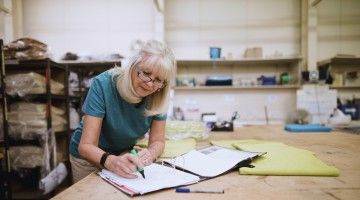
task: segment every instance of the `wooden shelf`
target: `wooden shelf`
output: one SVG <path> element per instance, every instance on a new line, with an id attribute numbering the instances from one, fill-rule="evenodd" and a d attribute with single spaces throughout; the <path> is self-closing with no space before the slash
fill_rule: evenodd
<path id="1" fill-rule="evenodd" d="M 177 60 L 177 66 L 196 65 L 213 65 L 217 64 L 225 66 L 228 65 L 236 65 L 257 64 L 285 64 L 296 63 L 301 60 L 301 57 L 283 57 L 281 58 L 273 58 L 255 59 L 251 59 L 231 60 L 225 60 L 221 59 L 213 60 Z"/>
<path id="2" fill-rule="evenodd" d="M 53 67 L 63 70 L 67 69 L 65 68 L 67 67 L 59 63 L 57 63 L 48 58 L 45 59 L 33 60 L 5 60 L 5 63 L 7 70 L 23 70 L 21 71 L 36 69 L 43 69 L 44 67 L 45 66 L 49 64 Z"/>
<path id="3" fill-rule="evenodd" d="M 358 86 L 330 86 L 331 89 L 360 89 L 360 85 Z"/>
<path id="4" fill-rule="evenodd" d="M 66 65 L 68 66 L 70 71 L 89 71 L 93 70 L 100 71 L 105 71 L 112 68 L 116 66 L 121 67 L 121 60 L 113 60 L 111 61 L 96 61 L 92 62 L 88 61 L 89 62 L 70 61 L 61 61 L 61 64 Z"/>
<path id="5" fill-rule="evenodd" d="M 26 100 L 46 100 L 47 98 L 47 94 L 30 94 L 23 96 L 23 97 L 7 95 L 8 98 L 15 101 Z M 53 100 L 66 100 L 67 98 L 67 96 L 66 95 L 62 95 L 50 94 L 50 98 Z"/>
<path id="6" fill-rule="evenodd" d="M 331 64 L 332 66 L 337 65 L 343 65 L 360 66 L 360 57 L 335 57 L 328 59 L 317 62 L 318 67 L 326 66 L 327 65 Z"/>
<path id="7" fill-rule="evenodd" d="M 87 66 L 91 67 L 99 65 L 105 66 L 104 65 L 114 64 L 114 63 L 118 65 L 119 66 L 121 66 L 121 60 L 108 60 L 104 61 L 61 61 L 58 63 L 63 64 L 74 66 Z"/>
<path id="8" fill-rule="evenodd" d="M 263 85 L 259 86 L 199 86 L 191 87 L 183 86 L 173 87 L 174 90 L 241 90 L 245 89 L 247 90 L 256 89 L 254 90 L 261 89 L 297 89 L 301 86 L 297 85 L 271 85 L 265 86 L 267 85 Z"/>
<path id="9" fill-rule="evenodd" d="M 354 96 L 358 96 L 360 91 L 360 84 L 355 84 L 359 81 L 359 77 L 357 77 L 357 80 L 352 80 L 350 83 L 346 75 L 351 72 L 360 73 L 360 57 L 350 56 L 346 57 L 342 56 L 336 56 L 334 57 L 317 62 L 317 66 L 319 70 L 322 70 L 327 73 L 332 75 L 333 79 L 334 79 L 333 83 L 338 84 L 336 83 L 349 84 L 347 83 L 354 84 L 350 86 L 348 85 L 330 85 L 329 88 L 338 90 L 338 97 L 347 99 L 350 91 Z"/>

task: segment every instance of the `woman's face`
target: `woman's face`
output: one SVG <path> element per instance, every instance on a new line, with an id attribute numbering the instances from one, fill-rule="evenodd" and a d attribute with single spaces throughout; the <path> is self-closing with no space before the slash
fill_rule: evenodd
<path id="1" fill-rule="evenodd" d="M 131 75 L 132 77 L 132 82 L 134 89 L 136 93 L 139 97 L 145 97 L 155 92 L 163 87 L 165 83 L 158 76 L 159 69 L 154 67 L 150 67 L 139 64 L 138 66 L 135 66 L 133 70 Z"/>

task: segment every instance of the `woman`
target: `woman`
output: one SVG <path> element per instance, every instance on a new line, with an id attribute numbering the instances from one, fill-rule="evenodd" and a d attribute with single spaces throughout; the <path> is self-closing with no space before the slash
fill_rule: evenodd
<path id="1" fill-rule="evenodd" d="M 152 40 L 145 43 L 143 47 L 131 58 L 127 67 L 123 68 L 114 68 L 99 75 L 94 79 L 83 106 L 84 117 L 79 126 L 75 131 L 70 142 L 70 160 L 72 168 L 74 182 L 78 181 L 97 169 L 98 168 L 105 168 L 125 178 L 138 178 L 135 174 L 137 169 L 149 165 L 163 152 L 164 146 L 164 142 L 166 113 L 170 88 L 169 83 L 173 78 L 175 71 L 175 59 L 171 50 L 163 44 L 157 41 Z M 139 138 L 141 138 L 149 131 L 149 141 L 147 149 L 139 149 L 139 155 L 134 155 L 129 152 L 134 146 Z"/>

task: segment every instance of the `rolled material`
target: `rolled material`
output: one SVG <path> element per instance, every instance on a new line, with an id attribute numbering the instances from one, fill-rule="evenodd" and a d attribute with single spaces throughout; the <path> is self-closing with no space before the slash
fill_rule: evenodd
<path id="1" fill-rule="evenodd" d="M 43 193 L 44 195 L 47 194 L 52 191 L 64 180 L 68 173 L 66 167 L 63 163 L 61 163 L 44 178 L 40 180 L 39 184 L 39 188 L 44 191 Z"/>

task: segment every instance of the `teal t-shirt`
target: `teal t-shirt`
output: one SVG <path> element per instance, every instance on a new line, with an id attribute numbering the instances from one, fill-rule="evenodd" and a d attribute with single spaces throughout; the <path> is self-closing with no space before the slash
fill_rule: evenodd
<path id="1" fill-rule="evenodd" d="M 94 78 L 94 79 L 83 105 L 82 109 L 85 115 L 88 115 L 101 118 L 103 119 L 99 140 L 99 148 L 107 152 L 117 155 L 133 147 L 136 143 L 138 138 L 139 138 L 146 134 L 150 128 L 152 120 L 166 120 L 166 115 L 145 116 L 144 113 L 146 103 L 135 104 L 131 104 L 125 101 L 119 94 L 117 90 L 115 81 L 113 81 L 111 73 L 106 71 Z M 78 147 L 82 133 L 83 126 L 83 122 L 82 120 L 71 137 L 69 149 L 71 155 L 77 158 L 82 158 L 79 153 Z"/>

